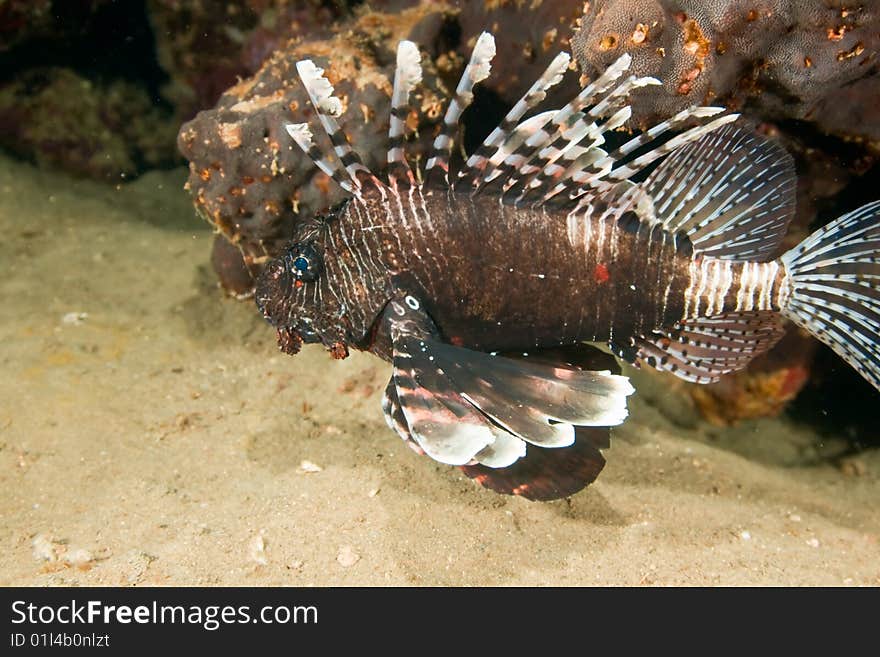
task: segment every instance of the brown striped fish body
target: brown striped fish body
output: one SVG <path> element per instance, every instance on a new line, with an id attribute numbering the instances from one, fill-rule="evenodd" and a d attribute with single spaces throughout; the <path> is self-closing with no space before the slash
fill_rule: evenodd
<path id="1" fill-rule="evenodd" d="M 392 99 L 387 176 L 382 180 L 364 166 L 335 121 L 342 106 L 319 68 L 307 59 L 296 66 L 334 151 L 332 155 L 318 148 L 306 123 L 286 126 L 292 141 L 351 195 L 343 204 L 298 226 L 287 253 L 270 263 L 257 286 L 257 304 L 277 329 L 281 349 L 294 354 L 302 342 L 322 342 L 336 358 L 347 355 L 349 347 L 371 351 L 394 365 L 382 405 L 388 423 L 413 449 L 461 469 L 486 487 L 535 499 L 551 499 L 575 493 L 593 480 L 603 466 L 609 427 L 624 421 L 631 385 L 608 355 L 594 352 L 585 342 L 607 343 L 615 355 L 631 363 L 663 369 L 689 381 L 704 383 L 741 368 L 780 339 L 784 316 L 812 331 L 880 389 L 880 202 L 845 215 L 779 258 L 775 257 L 794 210 L 794 173 L 791 159 L 778 145 L 731 123 L 738 117 L 711 107 L 693 107 L 610 150 L 605 137 L 629 118 L 628 94 L 658 81 L 626 75 L 630 59 L 624 55 L 563 108 L 527 116 L 565 72 L 570 57 L 561 53 L 461 167 L 453 171 L 449 164 L 459 117 L 473 98 L 473 86 L 488 76 L 495 43 L 486 32 L 477 41 L 424 170 L 413 170 L 404 153 L 404 123 L 410 93 L 422 76 L 416 44 L 401 41 Z"/>

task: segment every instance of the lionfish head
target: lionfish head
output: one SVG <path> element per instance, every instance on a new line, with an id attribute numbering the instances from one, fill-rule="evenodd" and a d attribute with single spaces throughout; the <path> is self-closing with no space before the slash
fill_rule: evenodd
<path id="1" fill-rule="evenodd" d="M 362 297 L 364 290 L 353 289 L 366 285 L 364 281 L 345 280 L 345 262 L 351 258 L 351 254 L 335 253 L 330 246 L 334 241 L 329 238 L 344 211 L 344 204 L 331 210 L 327 214 L 299 224 L 293 239 L 282 254 L 269 262 L 256 283 L 256 302 L 263 315 L 278 331 L 279 348 L 290 354 L 297 353 L 303 343 L 322 343 L 336 359 L 347 357 L 349 345 L 361 343 L 369 330 L 369 326 L 359 326 L 355 318 L 359 313 L 352 311 L 355 300 Z"/>

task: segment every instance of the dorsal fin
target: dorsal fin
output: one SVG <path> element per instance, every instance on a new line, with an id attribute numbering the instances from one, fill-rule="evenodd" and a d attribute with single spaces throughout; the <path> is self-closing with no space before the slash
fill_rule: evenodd
<path id="1" fill-rule="evenodd" d="M 466 169 L 460 173 L 460 178 L 466 179 L 474 185 L 478 184 L 481 178 L 485 177 L 484 172 L 487 166 L 491 164 L 493 154 L 504 145 L 526 112 L 542 101 L 546 96 L 547 91 L 561 81 L 570 61 L 569 53 L 562 52 L 557 55 L 543 73 L 509 111 L 501 122 L 466 161 Z"/>
<path id="2" fill-rule="evenodd" d="M 302 60 L 296 63 L 296 68 L 305 89 L 322 125 L 330 140 L 339 162 L 349 176 L 353 193 L 358 196 L 364 181 L 368 181 L 373 183 L 380 192 L 384 194 L 384 185 L 363 163 L 359 155 L 352 148 L 347 137 L 336 119 L 342 112 L 342 101 L 333 95 L 333 87 L 324 74 L 324 70 L 316 66 L 312 60 Z M 304 123 L 287 127 L 288 132 L 300 147 L 312 158 L 316 165 L 326 172 L 329 159 L 325 157 L 316 158 L 311 132 L 307 128 L 303 129 Z M 328 165 L 334 171 L 338 171 L 338 165 Z M 339 177 L 330 173 L 341 184 Z"/>
<path id="3" fill-rule="evenodd" d="M 775 255 L 794 212 L 795 200 L 795 179 L 792 158 L 778 145 L 755 134 L 735 126 L 724 126 L 670 155 L 645 181 L 643 189 L 653 205 L 654 217 L 672 234 L 683 232 L 688 235 L 696 250 L 713 257 L 740 260 L 767 261 Z"/>
<path id="4" fill-rule="evenodd" d="M 548 118 L 546 113 L 526 119 L 520 118 L 544 97 L 546 90 L 560 80 L 568 57 L 563 54 L 556 58 L 467 161 L 465 169 L 459 173 L 456 188 L 472 185 L 474 194 L 492 185 L 506 204 L 543 204 L 551 201 L 558 206 L 577 206 L 579 197 L 593 193 L 604 194 L 659 159 L 737 119 L 739 115 L 731 114 L 708 120 L 724 110 L 719 107 L 691 107 L 658 124 L 609 153 L 602 149 L 607 132 L 622 127 L 630 118 L 631 110 L 628 104 L 633 89 L 660 83 L 655 78 L 630 76 L 620 80 L 632 61 L 625 53 L 571 101 Z M 444 129 L 435 141 L 432 155 L 428 162 L 428 173 L 439 168 L 448 173 L 448 160 L 455 126 L 463 110 L 472 100 L 472 86 L 488 74 L 488 49 L 479 41 L 444 120 Z M 697 124 L 665 142 L 657 138 L 687 123 Z M 481 72 L 476 78 L 471 67 Z M 647 146 L 641 154 L 635 152 Z"/>
<path id="5" fill-rule="evenodd" d="M 425 178 L 427 182 L 440 171 L 444 177 L 444 181 L 448 184 L 448 173 L 449 161 L 459 120 L 464 110 L 473 102 L 473 87 L 488 76 L 491 69 L 491 62 L 496 52 L 494 37 L 487 32 L 483 32 L 477 40 L 469 62 L 459 81 L 454 96 L 450 102 L 444 117 L 440 134 L 434 139 L 431 154 L 426 163 Z"/>
<path id="6" fill-rule="evenodd" d="M 497 168 L 504 160 L 518 149 L 527 139 L 545 126 L 554 117 L 555 111 L 551 110 L 536 115 L 522 121 L 507 135 L 506 139 L 487 160 L 485 164 L 488 170 L 497 172 Z M 484 182 L 491 182 L 495 176 L 490 173 L 485 176 Z"/>
<path id="7" fill-rule="evenodd" d="M 353 182 L 348 175 L 347 171 L 341 166 L 338 159 L 332 159 L 315 144 L 313 135 L 307 123 L 294 124 L 288 123 L 284 126 L 289 135 L 323 173 L 328 175 L 344 189 L 349 192 L 354 191 Z"/>
<path id="8" fill-rule="evenodd" d="M 489 177 L 487 172 L 483 172 L 482 181 L 498 180 L 506 192 L 519 182 L 544 169 L 547 165 L 552 163 L 567 149 L 577 145 L 581 140 L 589 136 L 594 139 L 601 135 L 600 120 L 604 119 L 614 127 L 621 116 L 618 111 L 624 109 L 629 93 L 635 88 L 660 83 L 652 78 L 638 78 L 632 75 L 603 95 L 628 64 L 628 60 L 623 57 L 606 72 L 607 79 L 598 84 L 604 78 L 597 79 L 597 85 L 589 94 L 581 93 L 575 100 L 556 112 L 550 125 L 550 130 L 541 129 L 530 137 L 512 154 L 505 159 L 498 171 Z M 585 112 L 579 111 L 592 101 L 597 101 Z M 510 197 L 506 202 L 519 202 L 520 198 Z"/>
<path id="9" fill-rule="evenodd" d="M 538 155 L 536 163 L 523 167 L 522 172 L 526 176 L 522 182 L 522 190 L 515 203 L 520 204 L 539 197 L 541 202 L 547 200 L 544 196 L 550 186 L 564 178 L 572 165 L 582 158 L 581 162 L 595 161 L 608 154 L 600 147 L 605 143 L 605 133 L 620 128 L 631 116 L 632 109 L 627 106 L 618 110 L 601 125 L 597 125 L 592 116 L 586 115 L 580 123 L 585 134 L 578 136 L 577 132 L 570 136 L 571 131 L 564 132 L 553 144 L 543 149 Z M 581 145 L 586 138 L 590 140 L 588 144 Z"/>
<path id="10" fill-rule="evenodd" d="M 396 68 L 393 86 L 391 114 L 389 125 L 389 144 L 387 156 L 389 183 L 393 186 L 397 185 L 410 186 L 415 184 L 415 178 L 406 159 L 403 143 L 406 120 L 409 109 L 409 95 L 422 78 L 421 56 L 417 45 L 411 41 L 403 40 L 398 44 Z"/>

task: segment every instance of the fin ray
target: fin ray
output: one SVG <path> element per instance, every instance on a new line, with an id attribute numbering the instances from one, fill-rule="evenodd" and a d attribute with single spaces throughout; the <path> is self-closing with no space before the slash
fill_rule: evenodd
<path id="1" fill-rule="evenodd" d="M 562 52 L 556 56 L 543 73 L 532 85 L 529 89 L 512 107 L 501 122 L 466 161 L 466 169 L 459 174 L 459 179 L 465 178 L 475 185 L 485 178 L 492 170 L 486 171 L 488 165 L 491 165 L 492 155 L 502 147 L 517 127 L 519 122 L 528 110 L 534 107 L 544 99 L 548 90 L 560 82 L 570 61 L 570 54 Z"/>
<path id="2" fill-rule="evenodd" d="M 766 261 L 774 255 L 794 214 L 795 194 L 795 179 L 792 159 L 781 147 L 772 142 L 735 126 L 725 126 L 672 154 L 645 181 L 643 189 L 652 202 L 656 217 L 671 234 L 682 232 L 688 235 L 695 249 L 716 258 L 741 260 Z"/>
<path id="3" fill-rule="evenodd" d="M 496 52 L 494 37 L 489 32 L 483 32 L 477 40 L 468 63 L 457 86 L 455 93 L 447 108 L 440 133 L 434 140 L 431 153 L 426 163 L 425 176 L 426 181 L 437 175 L 438 170 L 442 172 L 445 184 L 449 184 L 448 172 L 449 160 L 455 139 L 454 138 L 460 118 L 465 109 L 473 102 L 473 87 L 486 78 L 491 70 L 491 62 Z"/>
<path id="4" fill-rule="evenodd" d="M 771 348 L 785 333 L 778 313 L 770 311 L 746 311 L 724 313 L 713 317 L 692 319 L 680 323 L 671 330 L 634 338 L 637 364 L 643 364 L 672 373 L 685 380 L 696 383 L 709 383 L 717 381 L 721 375 L 742 369 L 755 357 Z"/>
<path id="5" fill-rule="evenodd" d="M 605 465 L 605 460 L 599 449 L 608 445 L 609 428 L 587 428 L 577 427 L 575 443 L 569 447 L 554 449 L 530 449 L 525 456 L 509 467 L 497 469 L 478 464 L 461 466 L 463 473 L 483 486 L 498 493 L 519 496 L 535 501 L 551 501 L 567 497 L 579 492 L 594 481 Z"/>
<path id="6" fill-rule="evenodd" d="M 782 310 L 785 315 L 830 347 L 880 391 L 880 201 L 875 201 L 844 215 L 813 234 L 781 257 L 791 279 L 792 290 Z"/>
<path id="7" fill-rule="evenodd" d="M 409 187 L 416 182 L 406 157 L 404 147 L 404 137 L 406 120 L 409 109 L 409 95 L 422 78 L 421 55 L 417 46 L 413 41 L 403 40 L 398 44 L 397 57 L 397 65 L 394 77 L 388 139 L 389 145 L 387 156 L 389 182 L 393 185 L 401 183 Z"/>

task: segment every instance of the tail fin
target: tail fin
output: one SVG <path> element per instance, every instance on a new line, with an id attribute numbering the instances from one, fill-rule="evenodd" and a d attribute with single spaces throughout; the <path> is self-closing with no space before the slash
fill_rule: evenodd
<path id="1" fill-rule="evenodd" d="M 791 292 L 783 308 L 784 314 L 829 346 L 880 390 L 880 201 L 875 201 L 837 219 L 812 235 L 799 245 L 781 257 L 791 277 Z"/>

